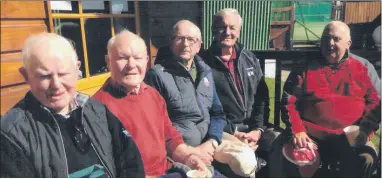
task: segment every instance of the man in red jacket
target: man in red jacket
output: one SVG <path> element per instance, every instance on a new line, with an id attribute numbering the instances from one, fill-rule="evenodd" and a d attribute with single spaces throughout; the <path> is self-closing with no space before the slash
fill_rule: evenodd
<path id="1" fill-rule="evenodd" d="M 380 93 L 381 83 L 375 69 L 372 64 L 363 58 L 353 55 L 349 51 L 352 42 L 350 36 L 350 30 L 348 26 L 342 22 L 338 21 L 333 21 L 325 26 L 321 39 L 321 53 L 323 57 L 320 60 L 310 59 L 306 68 L 299 71 L 292 71 L 285 83 L 283 97 L 283 121 L 286 123 L 293 135 L 293 144 L 297 147 L 306 147 L 308 143 L 313 142 L 317 143 L 321 157 L 321 160 L 325 163 L 331 163 L 331 160 L 339 161 L 339 173 L 341 177 L 370 177 L 373 170 L 376 158 L 375 150 L 370 140 L 371 137 L 377 129 L 381 119 L 380 108 Z M 351 147 L 347 141 L 343 131 L 344 128 L 351 125 L 356 125 L 360 127 L 360 133 L 356 139 L 356 145 Z"/>
<path id="2" fill-rule="evenodd" d="M 143 82 L 145 75 L 148 58 L 145 42 L 138 36 L 126 30 L 124 30 L 108 41 L 108 53 L 106 60 L 108 67 L 111 72 L 111 78 L 108 79 L 103 86 L 93 97 L 107 106 L 111 112 L 119 118 L 136 143 L 141 154 L 145 170 L 147 177 L 156 177 L 165 175 L 165 177 L 175 176 L 179 178 L 186 175 L 167 175 L 169 169 L 174 165 L 167 158 L 167 154 L 173 161 L 185 164 L 194 169 L 205 170 L 206 166 L 194 152 L 196 151 L 193 147 L 187 146 L 184 142 L 181 135 L 172 124 L 168 116 L 165 101 L 157 91 Z"/>

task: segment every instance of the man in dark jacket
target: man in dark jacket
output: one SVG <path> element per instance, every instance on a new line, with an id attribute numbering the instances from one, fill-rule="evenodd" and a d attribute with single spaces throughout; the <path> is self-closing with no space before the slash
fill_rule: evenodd
<path id="1" fill-rule="evenodd" d="M 321 39 L 321 45 L 320 45 L 322 57 L 318 60 L 312 59 L 308 61 L 307 68 L 293 70 L 285 83 L 282 101 L 282 106 L 283 120 L 290 132 L 292 141 L 295 147 L 301 148 L 305 147 L 313 141 L 317 144 L 323 163 L 335 164 L 339 161 L 339 177 L 371 177 L 377 159 L 375 148 L 370 140 L 371 137 L 378 128 L 381 120 L 381 82 L 372 64 L 366 60 L 350 53 L 349 50 L 351 44 L 350 29 L 345 23 L 338 21 L 334 21 L 325 26 Z M 359 126 L 359 134 L 356 139 L 354 145 L 349 145 L 344 134 L 344 128 L 351 125 Z"/>
<path id="2" fill-rule="evenodd" d="M 169 117 L 176 128 L 183 134 L 183 138 L 186 143 L 197 148 L 202 157 L 207 164 L 210 164 L 213 159 L 214 150 L 221 142 L 225 120 L 225 116 L 220 102 L 217 96 L 211 70 L 197 54 L 201 46 L 201 33 L 198 27 L 188 20 L 182 20 L 174 25 L 173 35 L 171 45 L 171 55 L 162 55 L 157 59 L 160 63 L 155 65 L 152 69 L 149 70 L 146 76 L 145 81 L 159 91 L 166 101 Z"/>
<path id="3" fill-rule="evenodd" d="M 132 138 L 119 121 L 104 105 L 76 91 L 77 73 L 80 66 L 76 53 L 69 41 L 59 35 L 51 33 L 42 33 L 28 38 L 22 51 L 23 63 L 20 72 L 31 89 L 22 100 L 11 109 L 7 113 L 1 120 L 1 140 L 0 155 L 1 177 L 58 177 L 62 178 L 71 177 L 145 177 L 141 156 Z"/>
<path id="4" fill-rule="evenodd" d="M 229 122 L 225 127 L 225 131 L 234 135 L 241 140 L 247 141 L 249 146 L 255 151 L 259 145 L 261 149 L 267 149 L 269 145 L 261 136 L 265 136 L 275 138 L 275 134 L 269 130 L 266 130 L 265 118 L 269 118 L 269 98 L 267 85 L 266 85 L 259 61 L 253 53 L 243 47 L 241 44 L 237 43 L 240 34 L 241 26 L 241 17 L 236 9 L 223 9 L 216 14 L 213 18 L 212 31 L 214 40 L 211 46 L 207 51 L 202 54 L 203 58 L 212 69 L 214 79 L 218 96 L 223 106 L 224 111 Z M 260 145 L 257 144 L 265 142 Z"/>

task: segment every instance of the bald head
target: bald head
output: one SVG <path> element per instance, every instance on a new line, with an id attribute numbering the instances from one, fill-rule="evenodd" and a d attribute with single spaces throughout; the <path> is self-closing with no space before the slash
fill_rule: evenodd
<path id="1" fill-rule="evenodd" d="M 195 24 L 188 20 L 181 20 L 177 22 L 173 27 L 173 34 L 172 34 L 173 36 L 177 34 L 178 31 L 179 33 L 179 30 L 184 29 L 186 28 L 191 30 L 195 37 L 199 39 L 200 41 L 201 39 L 201 32 L 198 26 L 195 25 Z"/>
<path id="2" fill-rule="evenodd" d="M 57 34 L 53 33 L 48 33 L 44 32 L 39 34 L 30 36 L 26 41 L 22 50 L 23 67 L 28 70 L 30 64 L 37 60 L 54 60 L 52 59 L 61 60 L 70 60 L 76 65 L 78 58 L 75 50 L 72 44 L 68 40 L 61 36 Z"/>
<path id="3" fill-rule="evenodd" d="M 350 35 L 350 30 L 348 26 L 344 23 L 340 21 L 333 21 L 328 24 L 325 27 L 322 34 L 320 45 L 321 51 L 323 55 L 326 59 L 328 63 L 333 64 L 337 63 L 342 60 L 345 56 L 346 53 L 349 49 L 352 43 Z"/>
<path id="4" fill-rule="evenodd" d="M 129 46 L 133 45 L 137 47 L 138 48 L 142 48 L 142 51 L 146 51 L 147 53 L 147 48 L 145 43 L 143 39 L 137 35 L 133 33 L 128 30 L 123 30 L 117 34 L 109 40 L 107 45 L 108 55 L 111 55 L 111 50 L 117 47 L 118 48 L 120 48 L 120 46 Z"/>
<path id="5" fill-rule="evenodd" d="M 341 21 L 332 21 L 326 25 L 323 31 L 323 33 L 326 33 L 332 29 L 337 29 L 344 33 L 344 38 L 348 38 L 346 39 L 349 40 L 351 39 L 350 30 L 349 26 L 343 22 Z"/>

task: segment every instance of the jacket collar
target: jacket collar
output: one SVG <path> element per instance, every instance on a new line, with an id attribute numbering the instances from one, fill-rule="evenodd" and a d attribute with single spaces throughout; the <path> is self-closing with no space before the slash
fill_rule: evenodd
<path id="1" fill-rule="evenodd" d="M 33 115 L 33 113 L 38 116 L 44 115 L 51 116 L 59 115 L 65 118 L 66 118 L 70 117 L 71 113 L 79 108 L 83 108 L 89 98 L 89 96 L 84 94 L 78 93 L 77 91 L 77 93 L 71 104 L 71 108 L 70 112 L 66 115 L 57 114 L 55 111 L 45 106 L 39 101 L 37 99 L 32 93 L 31 91 L 28 91 L 25 97 L 25 103 L 28 108 L 30 108 L 31 111 L 30 111 Z M 41 119 L 46 119 L 48 118 L 41 117 Z M 37 120 L 40 119 L 39 117 Z"/>

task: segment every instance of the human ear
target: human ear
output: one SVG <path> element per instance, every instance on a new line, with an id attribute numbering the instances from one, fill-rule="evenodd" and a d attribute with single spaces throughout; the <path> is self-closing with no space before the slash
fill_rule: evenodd
<path id="1" fill-rule="evenodd" d="M 20 74 L 23 76 L 24 80 L 28 83 L 28 75 L 27 71 L 25 67 L 20 67 L 19 70 Z"/>

